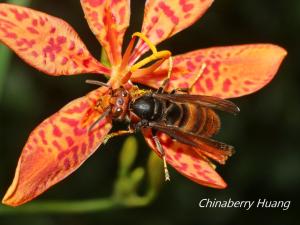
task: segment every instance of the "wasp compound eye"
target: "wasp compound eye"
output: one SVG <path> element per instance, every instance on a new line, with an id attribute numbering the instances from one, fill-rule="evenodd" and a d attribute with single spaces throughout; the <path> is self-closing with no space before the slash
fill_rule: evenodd
<path id="1" fill-rule="evenodd" d="M 116 104 L 120 106 L 124 104 L 124 100 L 122 98 L 118 98 Z"/>
<path id="2" fill-rule="evenodd" d="M 117 107 L 113 113 L 114 118 L 115 117 L 118 117 L 122 114 L 123 110 L 122 108 L 118 107 Z"/>

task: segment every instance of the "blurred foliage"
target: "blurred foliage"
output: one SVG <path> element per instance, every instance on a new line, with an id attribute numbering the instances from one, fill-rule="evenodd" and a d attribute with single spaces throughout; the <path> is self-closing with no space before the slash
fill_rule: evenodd
<path id="1" fill-rule="evenodd" d="M 300 56 L 299 38 L 300 16 L 300 0 L 269 0 L 220 0 L 215 2 L 203 18 L 193 26 L 160 45 L 158 49 L 171 49 L 174 55 L 201 48 L 217 46 L 249 43 L 270 42 L 283 46 L 288 50 L 289 54 L 278 74 L 268 86 L 257 93 L 233 100 L 241 107 L 241 114 L 237 117 L 222 115 L 223 125 L 218 139 L 235 146 L 237 152 L 224 167 L 217 167 L 229 186 L 226 190 L 216 190 L 202 187 L 186 179 L 170 168 L 171 182 L 164 185 L 154 202 L 142 208 L 126 209 L 119 207 L 99 213 L 76 215 L 58 215 L 48 214 L 24 215 L 18 214 L 14 215 L 0 216 L 0 224 L 19 225 L 19 224 L 44 225 L 60 224 L 89 225 L 101 223 L 116 223 L 129 224 L 133 222 L 145 225 L 152 224 L 236 224 L 296 224 L 300 207 L 299 203 L 300 173 L 300 153 L 298 145 L 300 122 L 299 60 Z M 85 79 L 95 77 L 95 75 L 87 75 L 68 77 L 50 77 L 36 71 L 14 56 L 6 70 L 5 85 L 2 85 L 2 98 L 0 104 L 0 144 L 1 150 L 0 191 L 3 195 L 11 181 L 19 154 L 31 130 L 41 121 L 59 109 L 69 101 L 90 91 L 93 87 L 84 84 Z M 71 176 L 48 191 L 32 204 L 49 199 L 57 199 L 71 202 L 75 199 L 97 199 L 101 196 L 108 196 L 118 187 L 114 186 L 116 177 L 120 177 L 118 157 L 121 144 L 125 139 L 121 137 L 112 140 L 85 163 Z M 100 56 L 100 47 L 84 20 L 79 1 L 69 0 L 46 0 L 42 1 L 32 0 L 31 7 L 62 18 L 70 23 L 79 33 L 81 37 L 95 56 Z M 252 209 L 248 212 L 241 209 L 198 208 L 198 203 L 202 198 L 244 200 L 256 200 L 263 198 L 274 200 L 292 200 L 291 208 L 285 212 L 278 209 Z M 141 135 L 137 135 L 139 149 L 135 159 L 125 179 L 138 181 L 148 169 L 144 167 L 147 163 L 149 150 Z M 132 0 L 132 14 L 131 27 L 127 33 L 126 45 L 129 36 L 141 27 L 144 1 Z M 143 178 L 137 190 L 138 197 L 148 195 L 149 186 Z M 155 185 L 155 177 L 149 184 Z M 1 65 L 0 72 L 6 67 Z M 116 124 L 116 130 L 122 125 Z"/>

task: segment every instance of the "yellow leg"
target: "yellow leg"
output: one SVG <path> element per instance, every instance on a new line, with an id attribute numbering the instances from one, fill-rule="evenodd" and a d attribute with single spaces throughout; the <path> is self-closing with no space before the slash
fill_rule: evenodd
<path id="1" fill-rule="evenodd" d="M 169 63 L 168 74 L 167 75 L 168 79 L 170 79 L 173 68 L 173 59 L 170 55 L 169 59 Z"/>
<path id="2" fill-rule="evenodd" d="M 165 177 L 165 181 L 170 181 L 170 177 L 169 172 L 167 166 L 166 159 L 165 155 L 161 156 L 163 157 L 164 169 Z"/>
<path id="3" fill-rule="evenodd" d="M 106 144 L 108 140 L 116 136 L 125 135 L 134 133 L 134 131 L 132 130 L 122 130 L 118 131 L 108 134 L 104 139 L 103 143 Z"/>
<path id="4" fill-rule="evenodd" d="M 194 79 L 190 86 L 187 88 L 177 88 L 173 90 L 175 93 L 178 92 L 184 92 L 189 94 L 191 91 L 193 87 L 202 75 L 206 67 L 206 65 L 204 62 L 201 66 L 201 67 L 198 73 L 196 74 Z"/>
<path id="5" fill-rule="evenodd" d="M 191 90 L 195 84 L 203 74 L 206 67 L 206 65 L 204 62 L 201 66 L 199 71 L 197 75 L 196 73 L 195 79 L 194 79 L 192 84 L 190 85 L 189 90 L 190 92 Z"/>
<path id="6" fill-rule="evenodd" d="M 158 138 L 156 137 L 158 136 L 153 136 L 153 141 L 154 139 L 157 148 L 161 154 L 163 161 L 164 171 L 165 177 L 165 181 L 170 181 L 170 177 L 167 165 L 165 153 L 160 143 Z"/>
<path id="7" fill-rule="evenodd" d="M 162 85 L 160 92 L 161 90 L 161 93 L 164 93 L 166 88 L 167 87 L 170 80 L 171 74 L 172 74 L 173 66 L 173 59 L 170 55 L 169 60 L 169 65 L 167 77 L 163 82 Z"/>

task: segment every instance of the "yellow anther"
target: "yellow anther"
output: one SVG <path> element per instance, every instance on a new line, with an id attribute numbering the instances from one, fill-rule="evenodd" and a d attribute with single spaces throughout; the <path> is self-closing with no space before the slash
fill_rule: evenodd
<path id="1" fill-rule="evenodd" d="M 136 70 L 153 61 L 164 58 L 169 58 L 171 56 L 171 52 L 167 50 L 165 50 L 157 52 L 142 60 L 137 63 L 131 67 L 131 72 L 135 72 Z"/>
<path id="2" fill-rule="evenodd" d="M 153 53 L 153 54 L 157 53 L 157 50 L 155 46 L 144 34 L 139 32 L 135 32 L 132 36 L 133 37 L 137 36 L 138 37 L 144 41 L 146 43 Z"/>

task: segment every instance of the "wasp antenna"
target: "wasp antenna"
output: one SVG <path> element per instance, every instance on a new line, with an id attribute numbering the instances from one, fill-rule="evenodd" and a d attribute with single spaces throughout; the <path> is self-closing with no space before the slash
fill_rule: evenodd
<path id="1" fill-rule="evenodd" d="M 98 119 L 89 127 L 88 132 L 90 133 L 96 125 L 110 113 L 111 109 L 111 107 L 108 107 Z"/>
<path id="2" fill-rule="evenodd" d="M 110 89 L 111 86 L 103 82 L 102 82 L 95 80 L 86 80 L 85 83 L 90 84 L 94 84 L 95 85 L 109 87 Z"/>

